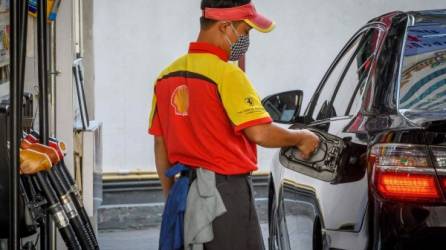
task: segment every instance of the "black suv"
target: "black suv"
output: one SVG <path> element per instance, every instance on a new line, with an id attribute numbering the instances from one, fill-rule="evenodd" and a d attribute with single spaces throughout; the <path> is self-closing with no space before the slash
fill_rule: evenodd
<path id="1" fill-rule="evenodd" d="M 446 10 L 412 12 L 393 12 L 373 19 L 357 32 L 348 42 L 325 74 L 303 115 L 300 114 L 303 91 L 292 91 L 271 96 L 264 99 L 263 104 L 276 122 L 292 124 L 291 128 L 306 128 L 318 134 L 321 139 L 320 149 L 308 160 L 301 159 L 294 148 L 282 148 L 273 162 L 270 184 L 269 201 L 269 248 L 275 249 L 446 249 L 446 183 Z"/>

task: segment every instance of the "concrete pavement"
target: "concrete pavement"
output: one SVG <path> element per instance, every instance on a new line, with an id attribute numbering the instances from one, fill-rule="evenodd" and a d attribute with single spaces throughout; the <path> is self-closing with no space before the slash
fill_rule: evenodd
<path id="1" fill-rule="evenodd" d="M 101 250 L 157 250 L 158 248 L 159 227 L 152 227 L 141 230 L 121 231 L 103 231 L 99 232 L 98 238 Z M 268 225 L 265 223 L 261 224 L 263 237 L 264 237 L 265 247 L 267 246 Z"/>

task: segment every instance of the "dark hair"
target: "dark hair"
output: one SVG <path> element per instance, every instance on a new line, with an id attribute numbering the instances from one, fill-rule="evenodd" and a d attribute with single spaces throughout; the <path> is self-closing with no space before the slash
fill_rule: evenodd
<path id="1" fill-rule="evenodd" d="M 247 4 L 251 2 L 251 0 L 202 0 L 201 3 L 201 10 L 203 10 L 206 8 L 226 8 L 235 7 Z M 200 19 L 200 23 L 201 29 L 205 30 L 212 26 L 212 25 L 216 23 L 216 21 L 202 17 Z"/>

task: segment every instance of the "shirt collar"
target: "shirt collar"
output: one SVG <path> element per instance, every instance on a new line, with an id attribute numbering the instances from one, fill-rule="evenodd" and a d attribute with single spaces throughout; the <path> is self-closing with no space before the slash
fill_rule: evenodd
<path id="1" fill-rule="evenodd" d="M 226 62 L 228 61 L 229 57 L 228 53 L 222 49 L 211 44 L 204 42 L 191 42 L 189 48 L 189 53 L 209 53 L 217 56 L 222 60 Z"/>

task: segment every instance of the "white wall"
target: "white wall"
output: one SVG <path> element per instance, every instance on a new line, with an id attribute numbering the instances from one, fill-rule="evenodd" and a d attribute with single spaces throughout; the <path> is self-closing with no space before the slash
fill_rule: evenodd
<path id="1" fill-rule="evenodd" d="M 181 0 L 161 1 L 135 0 L 129 1 L 107 0 L 95 0 L 94 10 L 95 64 L 96 73 L 95 100 L 96 119 L 104 122 L 104 172 L 129 171 L 154 171 L 152 138 L 146 134 L 148 115 L 152 93 L 152 83 L 160 71 L 173 60 L 187 51 L 188 43 L 196 38 L 199 28 L 199 0 Z M 373 17 L 395 10 L 412 10 L 446 8 L 446 3 L 442 0 L 427 0 L 423 1 L 411 0 L 315 0 L 311 1 L 293 0 L 255 0 L 257 8 L 277 22 L 277 29 L 269 34 L 251 33 L 251 46 L 248 55 L 247 72 L 261 96 L 291 89 L 304 89 L 306 104 L 326 69 L 348 38 L 359 28 Z M 265 172 L 271 156 L 262 149 L 259 153 L 259 164 Z"/>

